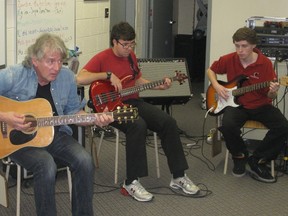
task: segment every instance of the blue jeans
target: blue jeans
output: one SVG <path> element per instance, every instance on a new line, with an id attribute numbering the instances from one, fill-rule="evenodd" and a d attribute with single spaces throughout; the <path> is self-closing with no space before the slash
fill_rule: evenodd
<path id="1" fill-rule="evenodd" d="M 92 159 L 89 153 L 72 137 L 63 132 L 55 132 L 54 140 L 51 144 L 44 148 L 28 147 L 23 148 L 10 155 L 11 159 L 29 171 L 33 172 L 34 186 L 34 193 L 37 215 L 42 216 L 53 216 L 57 215 L 55 197 L 55 184 L 57 169 L 54 159 L 55 159 L 65 166 L 69 166 L 72 174 L 72 215 L 77 216 L 87 215 L 92 216 L 93 214 L 93 203 L 92 205 L 93 193 L 94 167 Z"/>

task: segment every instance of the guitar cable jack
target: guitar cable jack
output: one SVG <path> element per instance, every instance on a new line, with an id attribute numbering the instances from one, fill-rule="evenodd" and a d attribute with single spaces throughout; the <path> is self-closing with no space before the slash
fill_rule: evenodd
<path id="1" fill-rule="evenodd" d="M 207 118 L 208 113 L 212 111 L 214 108 L 215 107 L 211 107 L 207 112 L 206 111 L 205 118 Z"/>

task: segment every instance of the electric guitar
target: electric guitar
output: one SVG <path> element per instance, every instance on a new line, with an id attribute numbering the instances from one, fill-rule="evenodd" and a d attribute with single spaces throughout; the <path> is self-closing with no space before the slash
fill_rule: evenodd
<path id="1" fill-rule="evenodd" d="M 79 114 L 71 115 L 53 116 L 51 105 L 46 99 L 38 98 L 27 101 L 15 101 L 6 97 L 0 96 L 0 111 L 11 111 L 24 114 L 26 123 L 31 122 L 31 127 L 26 131 L 20 131 L 10 127 L 7 123 L 0 121 L 1 130 L 0 139 L 0 159 L 6 157 L 17 150 L 28 146 L 39 147 L 43 147 L 47 146 L 52 142 L 54 135 L 54 126 L 82 123 L 93 123 L 95 120 L 95 115 L 100 115 L 104 113 Z M 105 114 L 113 116 L 115 121 L 118 121 L 119 123 L 136 120 L 138 117 L 138 112 L 137 108 L 127 107 L 122 108 L 118 107 L 114 112 L 106 112 Z"/>
<path id="2" fill-rule="evenodd" d="M 218 95 L 212 84 L 210 84 L 207 90 L 206 95 L 206 106 L 207 110 L 210 110 L 209 114 L 212 115 L 218 115 L 224 112 L 225 108 L 229 106 L 233 107 L 237 107 L 240 106 L 237 102 L 237 97 L 238 97 L 246 93 L 258 90 L 264 88 L 269 87 L 271 81 L 269 81 L 258 83 L 251 85 L 243 87 L 241 87 L 242 83 L 249 78 L 245 77 L 247 76 L 241 75 L 234 79 L 229 82 L 218 81 L 219 83 L 220 84 L 224 86 L 228 91 L 228 95 L 229 95 L 228 99 L 226 100 L 220 97 L 218 97 Z M 288 77 L 286 76 L 280 78 L 279 84 L 287 86 L 288 82 Z"/>
<path id="3" fill-rule="evenodd" d="M 110 83 L 111 82 L 101 80 L 93 82 L 90 86 L 89 92 L 90 100 L 92 104 L 88 105 L 93 108 L 95 112 L 103 112 L 103 111 L 107 105 L 109 111 L 113 111 L 117 106 L 123 106 L 123 104 L 121 100 L 122 97 L 146 90 L 151 89 L 158 86 L 163 85 L 165 80 L 161 79 L 163 80 L 159 80 L 123 89 L 117 93 L 114 88 Z M 172 81 L 177 81 L 181 84 L 183 84 L 184 80 L 188 78 L 186 75 L 180 72 L 176 71 L 176 75 L 173 77 L 168 78 Z M 123 83 L 127 82 L 127 81 L 132 79 L 132 75 L 130 75 L 125 77 L 120 81 Z"/>

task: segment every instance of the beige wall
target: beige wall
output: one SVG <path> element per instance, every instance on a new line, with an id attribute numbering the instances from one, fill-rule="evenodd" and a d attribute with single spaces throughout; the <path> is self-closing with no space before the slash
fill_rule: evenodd
<path id="1" fill-rule="evenodd" d="M 217 59 L 222 55 L 235 50 L 232 41 L 232 35 L 237 29 L 241 27 L 246 26 L 246 21 L 249 17 L 256 16 L 283 17 L 288 17 L 288 0 L 240 0 L 209 0 L 208 7 L 208 24 L 206 58 L 206 66 L 209 66 L 213 61 Z"/>

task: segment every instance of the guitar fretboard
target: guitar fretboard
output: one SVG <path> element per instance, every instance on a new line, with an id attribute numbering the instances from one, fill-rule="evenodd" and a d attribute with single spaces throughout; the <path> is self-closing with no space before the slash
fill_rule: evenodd
<path id="1" fill-rule="evenodd" d="M 254 91 L 260 89 L 264 88 L 269 87 L 270 83 L 270 81 L 265 81 L 267 82 L 258 83 L 251 85 L 239 88 L 240 89 L 236 89 L 232 91 L 232 95 L 235 96 L 239 96 L 245 94 L 245 93 Z"/>
<path id="2" fill-rule="evenodd" d="M 37 125 L 38 127 L 53 126 L 66 125 L 70 124 L 89 123 L 94 122 L 96 117 L 95 116 L 94 114 L 85 114 L 81 115 L 69 115 L 61 116 L 49 117 L 45 117 L 37 118 Z"/>
<path id="3" fill-rule="evenodd" d="M 163 85 L 165 81 L 163 80 L 159 80 L 155 81 L 140 85 L 128 88 L 125 89 L 120 92 L 121 97 L 130 95 L 131 94 L 132 94 L 146 90 L 151 89 L 158 86 Z M 176 78 L 175 77 L 171 77 L 173 78 L 169 78 L 173 81 L 175 81 Z"/>

